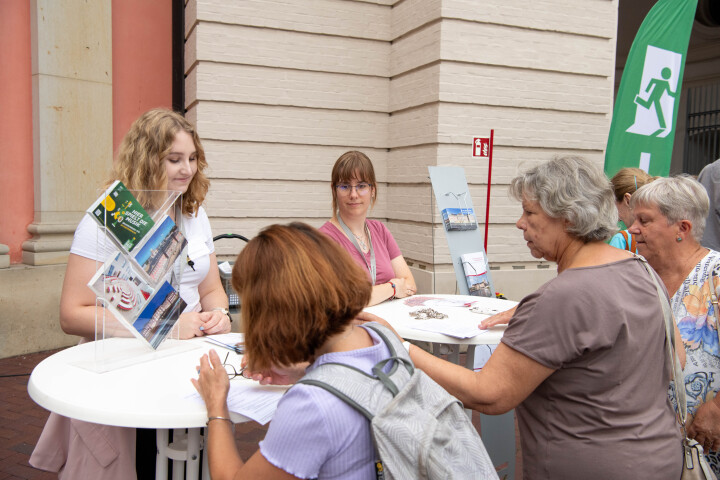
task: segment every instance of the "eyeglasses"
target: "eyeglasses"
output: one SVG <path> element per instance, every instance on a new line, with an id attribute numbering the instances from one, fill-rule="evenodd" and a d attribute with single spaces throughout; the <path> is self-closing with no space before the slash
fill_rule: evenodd
<path id="1" fill-rule="evenodd" d="M 370 184 L 363 182 L 356 185 L 352 185 L 344 183 L 339 184 L 335 186 L 336 190 L 341 194 L 346 195 L 350 194 L 353 188 L 356 190 L 357 194 L 362 196 L 366 195 L 370 192 L 371 188 Z"/>
<path id="2" fill-rule="evenodd" d="M 243 376 L 243 374 L 245 367 L 241 367 L 239 371 L 231 364 L 227 362 L 230 353 L 229 351 L 222 363 L 225 370 L 228 375 L 229 379 L 232 379 L 238 376 Z"/>

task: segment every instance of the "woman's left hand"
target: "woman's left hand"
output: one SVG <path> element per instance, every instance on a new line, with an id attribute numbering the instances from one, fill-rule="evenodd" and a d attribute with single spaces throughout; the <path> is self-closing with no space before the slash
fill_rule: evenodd
<path id="1" fill-rule="evenodd" d="M 229 379 L 226 371 L 216 351 L 211 349 L 209 353 L 204 355 L 200 358 L 200 364 L 198 368 L 198 379 L 190 379 L 194 386 L 205 402 L 209 416 L 216 415 L 225 416 L 227 397 L 229 389 Z"/>
<path id="2" fill-rule="evenodd" d="M 205 335 L 221 334 L 231 332 L 231 326 L 229 314 L 225 314 L 218 310 L 205 312 L 200 313 L 204 322 L 203 327 L 203 331 Z"/>
<path id="3" fill-rule="evenodd" d="M 716 451 L 720 450 L 720 406 L 717 405 L 714 400 L 708 400 L 698 408 L 687 430 L 688 437 L 694 439 L 703 446 L 704 451 L 707 452 L 711 450 Z"/>

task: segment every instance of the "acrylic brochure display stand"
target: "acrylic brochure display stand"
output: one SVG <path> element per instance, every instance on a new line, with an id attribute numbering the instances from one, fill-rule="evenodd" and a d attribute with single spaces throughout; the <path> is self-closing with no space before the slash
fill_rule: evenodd
<path id="1" fill-rule="evenodd" d="M 98 199 L 86 212 L 97 224 L 95 243 L 96 258 L 106 261 L 95 261 L 96 273 L 87 285 L 96 294 L 95 337 L 94 357 L 77 363 L 79 367 L 100 373 L 197 348 L 189 342 L 179 342 L 179 328 L 173 328 L 186 305 L 178 293 L 187 256 L 187 243 L 185 239 L 181 212 L 182 196 L 175 191 L 128 191 L 121 182 L 116 182 L 106 190 L 98 192 Z M 149 214 L 137 199 L 156 206 Z"/>

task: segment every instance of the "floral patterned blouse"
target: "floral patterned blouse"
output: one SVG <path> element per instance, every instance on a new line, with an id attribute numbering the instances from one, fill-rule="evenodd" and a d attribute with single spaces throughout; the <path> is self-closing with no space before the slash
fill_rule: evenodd
<path id="1" fill-rule="evenodd" d="M 688 412 L 693 415 L 701 404 L 711 399 L 720 388 L 720 344 L 718 336 L 718 328 L 716 307 L 712 302 L 712 295 L 717 287 L 720 294 L 720 252 L 711 251 L 697 264 L 671 299 L 672 310 L 683 340 L 687 355 L 687 359 L 684 373 Z M 712 451 L 706 454 L 715 474 L 720 473 L 720 452 Z"/>

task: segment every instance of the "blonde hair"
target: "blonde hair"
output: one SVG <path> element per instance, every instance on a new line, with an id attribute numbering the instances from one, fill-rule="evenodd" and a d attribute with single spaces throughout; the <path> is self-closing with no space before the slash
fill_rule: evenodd
<path id="1" fill-rule="evenodd" d="M 115 180 L 121 180 L 129 190 L 135 190 L 138 201 L 149 211 L 159 208 L 165 199 L 164 192 L 143 192 L 143 190 L 165 190 L 167 186 L 167 178 L 164 158 L 169 154 L 178 132 L 185 131 L 192 137 L 196 151 L 197 171 L 183 196 L 182 205 L 182 214 L 194 215 L 204 200 L 209 187 L 209 181 L 203 172 L 207 165 L 205 153 L 195 128 L 179 113 L 163 108 L 156 108 L 146 112 L 135 121 L 119 145 L 116 159 L 114 163 L 110 183 Z"/>
<path id="2" fill-rule="evenodd" d="M 625 196 L 625 194 L 630 194 L 631 196 L 641 187 L 651 182 L 657 178 L 638 168 L 628 167 L 620 169 L 612 178 L 611 181 L 616 201 L 621 202 Z"/>

